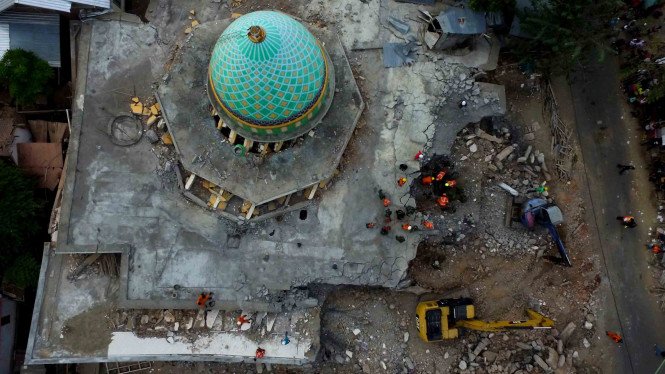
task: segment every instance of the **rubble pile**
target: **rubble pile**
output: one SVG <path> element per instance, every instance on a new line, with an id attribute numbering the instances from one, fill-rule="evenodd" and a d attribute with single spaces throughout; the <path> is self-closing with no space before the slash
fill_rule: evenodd
<path id="1" fill-rule="evenodd" d="M 301 332 L 307 334 L 306 324 L 318 318 L 319 308 L 312 308 L 285 313 L 252 312 L 246 311 L 228 311 L 212 310 L 206 313 L 202 310 L 178 310 L 168 309 L 146 310 L 120 310 L 112 312 L 108 315 L 108 319 L 115 331 L 131 331 L 141 337 L 163 337 L 170 343 L 174 343 L 176 338 L 194 341 L 206 332 L 237 332 L 255 339 L 261 339 L 270 334 L 282 334 L 287 333 L 297 335 Z M 239 323 L 238 316 L 244 316 L 248 322 Z"/>

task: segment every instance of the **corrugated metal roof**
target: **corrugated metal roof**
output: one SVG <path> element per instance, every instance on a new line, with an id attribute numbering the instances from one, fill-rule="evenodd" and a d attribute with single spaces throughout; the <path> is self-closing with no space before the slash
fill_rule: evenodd
<path id="1" fill-rule="evenodd" d="M 19 4 L 23 5 L 49 9 L 65 12 L 69 13 L 71 9 L 71 2 L 63 0 L 14 0 L 15 4 Z"/>
<path id="2" fill-rule="evenodd" d="M 486 22 L 483 14 L 467 8 L 450 7 L 436 17 L 445 33 L 458 34 L 478 34 L 486 32 Z"/>
<path id="3" fill-rule="evenodd" d="M 110 0 L 0 0 L 0 11 L 7 9 L 16 4 L 18 4 L 65 12 L 70 13 L 72 3 L 87 5 L 103 8 L 110 8 Z"/>
<path id="4" fill-rule="evenodd" d="M 23 13 L 5 12 L 0 15 L 0 25 L 6 25 L 6 35 L 0 29 L 0 51 L 3 56 L 7 49 L 19 48 L 33 52 L 48 62 L 50 66 L 57 67 L 61 67 L 60 44 L 60 29 L 59 22 L 61 17 L 57 14 L 39 14 Z"/>
<path id="5" fill-rule="evenodd" d="M 2 11 L 14 5 L 14 0 L 0 0 L 0 11 Z"/>
<path id="6" fill-rule="evenodd" d="M 18 23 L 41 24 L 59 24 L 59 14 L 55 13 L 31 13 L 17 12 L 8 11 L 0 13 L 0 22 L 5 23 Z"/>
<path id="7" fill-rule="evenodd" d="M 6 52 L 10 47 L 10 40 L 9 25 L 5 23 L 0 23 L 0 58 L 2 58 Z"/>
<path id="8" fill-rule="evenodd" d="M 94 6 L 102 8 L 110 8 L 110 0 L 73 0 L 70 2 L 81 4 Z"/>

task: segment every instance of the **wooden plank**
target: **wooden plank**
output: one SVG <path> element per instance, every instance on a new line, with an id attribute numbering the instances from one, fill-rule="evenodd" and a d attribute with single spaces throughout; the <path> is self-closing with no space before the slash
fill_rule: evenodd
<path id="1" fill-rule="evenodd" d="M 54 143 L 62 143 L 68 131 L 68 123 L 52 122 L 47 123 L 49 142 Z"/>
<path id="2" fill-rule="evenodd" d="M 33 136 L 34 141 L 37 143 L 48 143 L 48 125 L 46 121 L 38 120 L 29 120 L 28 122 L 30 130 Z"/>

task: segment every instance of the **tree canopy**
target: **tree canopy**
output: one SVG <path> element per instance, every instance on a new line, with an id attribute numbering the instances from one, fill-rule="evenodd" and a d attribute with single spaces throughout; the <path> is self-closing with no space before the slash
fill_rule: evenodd
<path id="1" fill-rule="evenodd" d="M 35 197 L 34 190 L 35 184 L 33 180 L 23 174 L 20 169 L 6 162 L 0 161 L 0 242 L 3 248 L 0 259 L 5 259 L 18 253 L 20 247 L 30 240 L 32 236 L 36 234 L 39 228 L 38 219 L 42 205 Z"/>
<path id="2" fill-rule="evenodd" d="M 46 61 L 45 61 L 32 52 L 20 49 L 9 49 L 0 61 L 0 81 L 7 86 L 11 97 L 20 105 L 27 105 L 34 104 L 38 96 L 48 92 L 49 82 L 53 75 L 53 71 Z"/>
<path id="3" fill-rule="evenodd" d="M 622 2 L 615 0 L 532 0 L 532 7 L 516 11 L 522 30 L 532 38 L 521 40 L 518 50 L 523 62 L 534 62 L 539 70 L 546 74 L 567 73 L 584 63 L 588 58 L 594 55 L 600 60 L 604 59 L 606 53 L 610 52 L 609 43 L 609 38 L 611 31 L 608 25 L 610 21 L 615 15 Z"/>

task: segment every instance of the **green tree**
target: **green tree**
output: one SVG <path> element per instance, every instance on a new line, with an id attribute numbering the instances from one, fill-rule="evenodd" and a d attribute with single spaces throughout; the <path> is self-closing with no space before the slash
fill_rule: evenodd
<path id="1" fill-rule="evenodd" d="M 486 12 L 496 12 L 506 10 L 510 10 L 514 9 L 515 4 L 515 0 L 469 0 L 469 7 L 475 11 Z"/>
<path id="2" fill-rule="evenodd" d="M 34 103 L 38 95 L 49 92 L 49 82 L 53 75 L 53 71 L 46 61 L 45 61 L 32 52 L 19 49 L 9 49 L 0 61 L 0 81 L 8 87 L 10 95 L 19 105 L 29 105 Z"/>
<path id="3" fill-rule="evenodd" d="M 547 75 L 567 73 L 586 62 L 589 57 L 595 54 L 598 59 L 602 61 L 610 50 L 609 45 L 609 37 L 611 33 L 608 23 L 615 15 L 621 4 L 620 0 L 532 0 L 532 7 L 516 11 L 520 21 L 520 27 L 531 37 L 520 41 L 517 50 L 523 62 L 535 62 L 537 69 Z"/>
<path id="4" fill-rule="evenodd" d="M 6 271 L 2 280 L 23 288 L 37 286 L 39 276 L 40 264 L 29 254 L 24 254 L 17 257 L 12 264 Z"/>
<path id="5" fill-rule="evenodd" d="M 16 167 L 0 160 L 0 241 L 2 250 L 0 257 L 3 263 L 8 264 L 7 259 L 18 253 L 21 246 L 29 242 L 39 229 L 38 220 L 42 203 L 36 199 L 34 190 L 35 186 L 34 180 L 26 176 Z"/>

